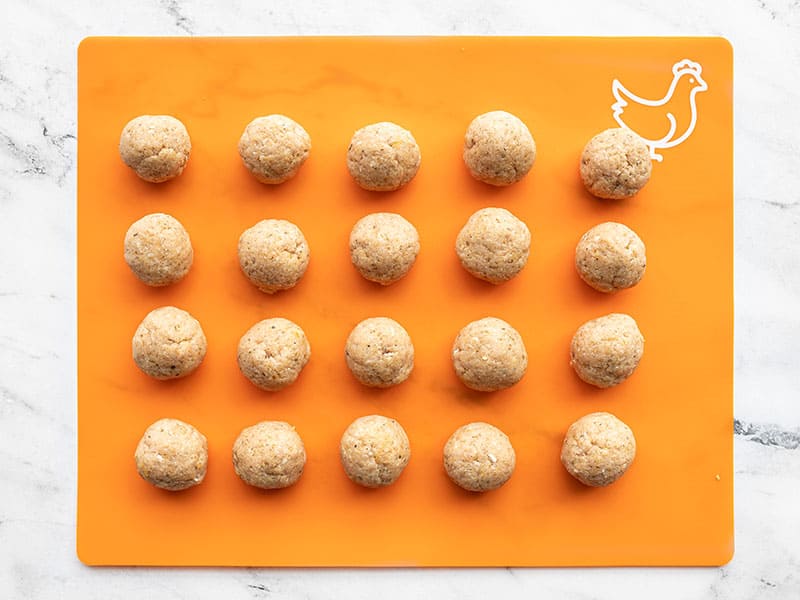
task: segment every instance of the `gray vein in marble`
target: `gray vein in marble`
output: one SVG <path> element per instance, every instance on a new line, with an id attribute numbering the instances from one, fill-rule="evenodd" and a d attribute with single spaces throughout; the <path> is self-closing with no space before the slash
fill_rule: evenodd
<path id="1" fill-rule="evenodd" d="M 763 0 L 757 0 L 756 4 L 759 8 L 763 10 L 769 15 L 770 19 L 774 21 L 777 17 L 777 13 L 774 9 L 767 5 L 767 3 Z"/>
<path id="2" fill-rule="evenodd" d="M 32 360 L 41 360 L 46 358 L 55 359 L 59 359 L 59 354 L 53 351 L 48 351 L 40 353 L 30 351 L 23 342 L 16 339 L 10 336 L 2 335 L 0 338 L 0 348 L 20 354 Z"/>
<path id="3" fill-rule="evenodd" d="M 173 19 L 175 27 L 190 35 L 193 35 L 194 26 L 191 20 L 184 14 L 184 10 L 180 3 L 176 0 L 161 0 L 160 4 Z"/>
<path id="4" fill-rule="evenodd" d="M 798 200 L 787 202 L 783 202 L 772 200 L 764 200 L 764 203 L 769 206 L 775 207 L 784 210 L 793 209 L 800 205 L 800 200 Z"/>
<path id="5" fill-rule="evenodd" d="M 56 134 L 51 133 L 46 125 L 44 117 L 39 117 L 39 124 L 42 131 L 42 135 L 45 139 L 55 150 L 58 155 L 61 159 L 61 168 L 57 180 L 58 185 L 63 185 L 65 179 L 73 168 L 75 152 L 75 145 L 77 141 L 76 135 L 71 132 Z"/>
<path id="6" fill-rule="evenodd" d="M 264 592 L 268 594 L 272 591 L 271 590 L 268 586 L 261 584 L 248 584 L 247 587 L 254 590 L 261 592 Z"/>
<path id="7" fill-rule="evenodd" d="M 30 145 L 20 145 L 9 135 L 4 131 L 0 131 L 0 143 L 11 157 L 22 165 L 16 172 L 20 174 L 33 175 L 47 175 L 48 172 L 38 153 L 38 149 Z"/>
<path id="8" fill-rule="evenodd" d="M 20 406 L 31 412 L 36 413 L 40 412 L 38 408 L 21 397 L 15 392 L 9 388 L 4 386 L 0 386 L 0 397 L 4 402 L 8 404 Z"/>
<path id="9" fill-rule="evenodd" d="M 734 423 L 734 434 L 742 436 L 747 440 L 752 442 L 756 442 L 766 446 L 775 446 L 791 450 L 797 449 L 800 445 L 800 431 L 783 429 L 775 425 L 768 425 L 745 422 L 735 418 Z"/>

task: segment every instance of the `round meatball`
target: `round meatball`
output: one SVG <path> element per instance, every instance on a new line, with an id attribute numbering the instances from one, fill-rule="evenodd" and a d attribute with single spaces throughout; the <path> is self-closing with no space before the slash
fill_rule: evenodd
<path id="1" fill-rule="evenodd" d="M 510 324 L 498 318 L 488 317 L 470 323 L 461 330 L 455 340 L 452 350 L 452 359 L 457 376 L 468 387 L 477 391 L 496 391 L 510 387 L 519 382 L 526 372 L 528 361 L 526 349 L 521 336 Z"/>
<path id="2" fill-rule="evenodd" d="M 641 190 L 650 179 L 652 168 L 650 153 L 648 147 L 640 137 L 626 128 L 612 128 L 599 133 L 588 142 L 582 153 L 580 168 L 580 175 L 587 190 L 596 197 L 607 199 L 624 199 L 632 197 Z"/>
<path id="3" fill-rule="evenodd" d="M 458 235 L 456 242 L 456 252 L 463 267 L 472 275 L 493 284 L 500 284 L 513 278 L 525 267 L 530 253 L 531 235 L 527 225 L 508 211 L 501 208 L 485 208 L 473 213 Z"/>
<path id="4" fill-rule="evenodd" d="M 574 335 L 571 344 L 571 365 L 582 380 L 598 387 L 605 388 L 617 385 L 632 375 L 638 365 L 644 351 L 644 339 L 634 319 L 627 314 L 613 313 L 589 321 L 580 326 Z"/>
<path id="5" fill-rule="evenodd" d="M 280 390 L 294 383 L 310 357 L 310 345 L 303 330 L 293 322 L 284 318 L 270 318 L 259 322 L 252 326 L 241 338 L 238 345 L 237 358 L 240 371 L 255 385 L 261 389 L 268 391 Z"/>
<path id="6" fill-rule="evenodd" d="M 507 435 L 492 425 L 482 422 L 475 422 L 463 426 L 456 430 L 448 440 L 444 448 L 444 467 L 450 479 L 463 489 L 474 492 L 482 492 L 497 489 L 506 483 L 514 472 L 516 460 L 515 452 Z"/>
<path id="7" fill-rule="evenodd" d="M 172 491 L 183 490 L 200 484 L 206 475 L 208 459 L 207 438 L 193 426 L 180 420 L 168 418 L 163 418 L 149 426 L 140 440 L 135 451 L 135 462 L 138 473 L 146 481 L 159 488 Z"/>
<path id="8" fill-rule="evenodd" d="M 295 286 L 304 275 L 308 265 L 310 256 L 309 247 L 301 230 L 294 224 L 286 220 L 268 219 L 260 222 L 243 232 L 238 243 L 238 255 L 241 269 L 247 278 L 260 290 L 267 293 L 290 289 Z"/>
<path id="9" fill-rule="evenodd" d="M 576 479 L 587 486 L 597 487 L 606 486 L 614 482 L 624 474 L 634 460 L 636 449 L 636 443 L 633 433 L 629 427 L 614 415 L 604 412 L 598 412 L 589 414 L 575 421 L 569 428 L 564 439 L 561 452 L 561 461 L 566 470 Z"/>
<path id="10" fill-rule="evenodd" d="M 422 158 L 416 141 L 410 132 L 391 122 L 380 122 L 363 127 L 355 132 L 351 140 L 347 155 L 347 166 L 350 174 L 359 186 L 367 190 L 376 191 L 394 191 L 409 183 L 417 173 Z"/>
<path id="11" fill-rule="evenodd" d="M 279 184 L 295 176 L 308 157 L 311 147 L 311 140 L 305 129 L 292 119 L 283 115 L 273 114 L 273 115 L 257 117 L 247 125 L 238 143 L 239 153 L 245 166 L 258 181 L 268 184 Z"/>
<path id="12" fill-rule="evenodd" d="M 207 341 L 200 323 L 188 312 L 172 306 L 165 306 L 153 310 L 144 318 L 137 328 L 132 340 L 132 349 L 133 359 L 138 367 L 149 376 L 162 380 L 185 377 L 195 371 L 204 359 L 207 349 Z"/>
<path id="13" fill-rule="evenodd" d="M 390 387 L 403 382 L 409 377 L 414 365 L 414 348 L 409 334 L 398 322 L 385 317 L 363 319 L 351 332 L 345 345 L 345 355 L 347 366 L 358 381 L 367 386 L 383 388 Z"/>
<path id="14" fill-rule="evenodd" d="M 345 430 L 340 443 L 340 457 L 345 473 L 353 482 L 368 488 L 374 488 L 388 486 L 396 481 L 410 460 L 410 443 L 405 431 L 396 420 L 378 415 L 369 415 L 357 419 Z"/>
<path id="15" fill-rule="evenodd" d="M 156 183 L 173 179 L 182 173 L 189 159 L 191 144 L 189 135 L 183 123 L 174 117 L 166 115 L 143 115 L 135 118 L 126 124 L 120 137 L 119 150 L 123 162 L 129 167 L 143 180 Z"/>
<path id="16" fill-rule="evenodd" d="M 303 442 L 292 425 L 281 421 L 265 421 L 243 429 L 234 444 L 232 453 L 234 469 L 237 475 L 247 484 L 264 489 L 276 489 L 288 487 L 297 482 L 302 475 L 306 461 L 306 454 Z"/>
<path id="17" fill-rule="evenodd" d="M 578 274 L 588 285 L 601 292 L 612 292 L 634 286 L 640 281 L 644 274 L 646 266 L 645 245 L 636 233 L 625 225 L 614 222 L 606 222 L 593 227 L 582 236 L 576 248 L 575 263 Z"/>
<path id="18" fill-rule="evenodd" d="M 145 216 L 133 223 L 127 231 L 124 242 L 124 258 L 134 275 L 146 284 L 155 287 L 169 285 L 182 279 L 188 272 L 193 262 L 193 249 L 189 235 L 181 223 L 172 216 L 161 213 L 154 213 Z"/>
<path id="19" fill-rule="evenodd" d="M 536 146 L 533 138 L 525 123 L 515 116 L 505 111 L 492 111 L 478 116 L 470 124 L 466 132 L 463 155 L 464 161 L 474 179 L 496 186 L 506 186 L 521 180 L 532 168 L 536 155 Z"/>
<path id="20" fill-rule="evenodd" d="M 350 252 L 353 265 L 365 279 L 384 285 L 392 284 L 405 276 L 414 264 L 420 249 L 419 235 L 414 226 L 400 215 L 391 213 L 374 213 L 361 218 L 354 226 L 350 235 Z"/>

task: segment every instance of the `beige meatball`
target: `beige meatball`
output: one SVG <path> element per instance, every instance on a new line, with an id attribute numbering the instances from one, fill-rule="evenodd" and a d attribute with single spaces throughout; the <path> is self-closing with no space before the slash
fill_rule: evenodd
<path id="1" fill-rule="evenodd" d="M 521 336 L 510 324 L 498 318 L 488 317 L 470 323 L 462 328 L 455 340 L 452 350 L 452 359 L 457 376 L 469 388 L 479 391 L 496 391 L 510 387 L 519 382 L 526 372 L 528 361 L 526 349 Z"/>
<path id="2" fill-rule="evenodd" d="M 234 444 L 232 454 L 234 469 L 237 475 L 247 484 L 264 489 L 276 489 L 288 487 L 297 482 L 302 475 L 306 461 L 306 454 L 303 442 L 293 426 L 285 422 L 277 421 L 265 421 L 243 429 Z"/>
<path id="3" fill-rule="evenodd" d="M 146 374 L 154 378 L 164 380 L 184 377 L 196 370 L 204 359 L 207 349 L 207 341 L 200 323 L 188 312 L 172 306 L 164 306 L 151 311 L 138 326 L 132 340 L 132 352 L 135 363 Z"/>
<path id="4" fill-rule="evenodd" d="M 492 425 L 482 422 L 475 422 L 463 426 L 456 430 L 447 441 L 444 450 L 444 467 L 449 478 L 460 487 L 469 491 L 482 492 L 497 489 L 506 483 L 513 474 L 516 462 L 515 451 L 507 435 Z"/>
<path id="5" fill-rule="evenodd" d="M 409 334 L 398 322 L 385 317 L 363 319 L 351 332 L 345 345 L 345 355 L 347 366 L 359 382 L 367 386 L 384 388 L 400 384 L 409 377 L 414 365 L 414 348 Z"/>
<path id="6" fill-rule="evenodd" d="M 521 180 L 532 168 L 536 155 L 536 146 L 533 138 L 525 123 L 515 116 L 505 111 L 492 111 L 478 116 L 470 124 L 466 132 L 463 153 L 464 162 L 475 179 L 496 186 L 506 186 Z"/>
<path id="7" fill-rule="evenodd" d="M 190 424 L 177 419 L 163 418 L 149 426 L 140 440 L 135 451 L 135 460 L 137 471 L 142 478 L 158 488 L 173 491 L 183 490 L 200 484 L 206 475 L 208 459 L 207 438 Z"/>
<path id="8" fill-rule="evenodd" d="M 580 326 L 574 335 L 571 344 L 571 365 L 582 380 L 598 387 L 605 388 L 617 385 L 632 375 L 638 365 L 644 351 L 644 339 L 634 319 L 626 314 L 613 313 L 589 321 Z"/>
<path id="9" fill-rule="evenodd" d="M 635 232 L 623 224 L 612 222 L 606 222 L 593 227 L 583 235 L 577 245 L 575 255 L 575 263 L 578 274 L 588 285 L 602 292 L 612 292 L 634 286 L 640 281 L 644 274 L 646 266 L 645 245 Z"/>
<path id="10" fill-rule="evenodd" d="M 247 125 L 238 143 L 239 153 L 245 166 L 258 181 L 268 184 L 279 184 L 295 176 L 308 157 L 311 147 L 311 140 L 305 129 L 292 119 L 283 115 L 273 114 L 273 115 L 257 117 Z"/>
<path id="11" fill-rule="evenodd" d="M 283 318 L 270 318 L 259 322 L 252 326 L 241 338 L 238 345 L 237 358 L 240 370 L 255 386 L 267 391 L 277 391 L 294 383 L 310 358 L 310 345 L 303 330 L 290 320 Z"/>
<path id="12" fill-rule="evenodd" d="M 509 211 L 501 208 L 485 208 L 473 213 L 458 235 L 456 242 L 456 252 L 463 267 L 472 275 L 493 284 L 500 284 L 513 278 L 525 267 L 530 253 L 531 235 L 527 226 Z"/>
<path id="13" fill-rule="evenodd" d="M 123 162 L 135 172 L 143 180 L 156 183 L 173 179 L 182 173 L 189 159 L 191 148 L 190 137 L 183 123 L 174 117 L 166 115 L 143 115 L 135 118 L 126 124 L 120 137 L 119 150 Z"/>
<path id="14" fill-rule="evenodd" d="M 391 213 L 374 213 L 361 218 L 354 226 L 350 235 L 350 251 L 352 263 L 365 279 L 384 285 L 388 285 L 397 281 L 406 275 L 416 260 L 420 248 L 419 235 L 414 226 L 400 215 Z"/>
<path id="15" fill-rule="evenodd" d="M 241 269 L 245 275 L 259 290 L 268 293 L 290 289 L 296 285 L 305 273 L 309 262 L 310 254 L 309 247 L 301 230 L 294 224 L 286 220 L 268 219 L 261 221 L 241 234 L 238 244 L 238 255 Z"/>
<path id="16" fill-rule="evenodd" d="M 365 487 L 374 488 L 387 486 L 395 482 L 409 462 L 411 454 L 409 440 L 404 429 L 396 420 L 378 415 L 369 415 L 357 419 L 345 430 L 340 443 L 340 459 L 345 472 L 352 481 Z"/>
<path id="17" fill-rule="evenodd" d="M 347 155 L 347 166 L 350 174 L 359 186 L 370 191 L 391 191 L 396 190 L 410 182 L 418 171 L 421 159 L 420 151 L 416 141 L 410 132 L 392 122 L 380 122 L 363 127 L 355 132 L 351 140 Z"/>
<path id="18" fill-rule="evenodd" d="M 189 235 L 181 223 L 172 216 L 161 213 L 154 213 L 145 216 L 133 223 L 127 231 L 124 242 L 124 258 L 134 275 L 146 284 L 155 287 L 169 285 L 182 279 L 188 272 L 193 262 L 193 249 Z"/>
<path id="19" fill-rule="evenodd" d="M 585 485 L 595 487 L 607 486 L 621 477 L 633 462 L 636 451 L 636 442 L 632 431 L 626 424 L 612 414 L 603 412 L 589 414 L 575 421 L 569 428 L 564 439 L 561 452 L 561 463 L 572 476 Z"/>
<path id="20" fill-rule="evenodd" d="M 641 190 L 650 179 L 652 167 L 651 159 L 648 147 L 640 137 L 626 128 L 612 128 L 599 133 L 588 142 L 582 153 L 580 168 L 580 175 L 587 190 L 595 196 L 605 199 L 623 199 L 632 197 Z"/>

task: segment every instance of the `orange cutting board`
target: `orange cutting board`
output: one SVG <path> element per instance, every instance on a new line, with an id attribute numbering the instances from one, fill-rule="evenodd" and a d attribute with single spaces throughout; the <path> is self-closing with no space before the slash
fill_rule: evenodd
<path id="1" fill-rule="evenodd" d="M 732 556 L 732 50 L 719 38 L 275 38 L 213 39 L 88 38 L 79 47 L 78 306 L 79 467 L 77 544 L 80 560 L 93 565 L 413 566 L 640 565 L 719 565 Z M 696 127 L 684 143 L 661 151 L 650 183 L 635 199 L 613 203 L 587 195 L 577 175 L 581 150 L 591 136 L 613 125 L 613 80 L 646 99 L 664 98 L 681 59 L 699 62 L 708 89 L 696 94 Z M 466 322 L 489 315 L 504 318 L 521 332 L 529 353 L 529 370 L 520 385 L 490 395 L 469 391 L 456 379 L 449 356 L 453 338 Z M 530 262 L 516 279 L 497 287 L 474 279 L 461 268 L 453 250 L 457 233 L 472 212 L 487 205 L 507 208 L 529 224 L 533 238 Z M 473 116 L 494 109 L 506 109 L 526 121 L 539 148 L 533 171 L 520 183 L 501 190 L 472 180 L 461 161 L 464 132 Z M 632 427 L 639 445 L 635 462 L 623 478 L 608 488 L 586 489 L 565 473 L 558 459 L 564 432 L 574 419 L 593 411 L 612 411 Z M 141 374 L 131 359 L 131 336 L 145 313 L 163 304 L 185 308 L 200 320 L 208 339 L 208 355 L 198 371 L 182 381 L 160 382 Z M 628 312 L 637 319 L 647 344 L 637 373 L 617 387 L 600 391 L 579 381 L 569 366 L 569 340 L 580 323 L 610 312 Z M 132 453 L 146 426 L 163 416 L 188 420 L 209 438 L 209 470 L 203 485 L 178 494 L 155 489 L 137 476 Z M 310 268 L 296 289 L 271 296 L 260 293 L 239 271 L 236 252 L 239 233 L 263 218 L 289 218 L 303 230 L 311 248 Z M 308 466 L 298 485 L 281 491 L 261 492 L 240 482 L 232 469 L 231 446 L 241 429 L 265 418 L 293 423 L 306 443 Z M 345 157 L 351 133 L 367 123 L 394 120 L 414 133 L 422 152 L 421 169 L 410 185 L 394 193 L 369 193 L 357 187 L 346 172 Z M 338 442 L 346 426 L 357 416 L 378 413 L 397 418 L 409 434 L 411 462 L 395 486 L 371 491 L 350 483 L 339 465 Z M 313 357 L 295 385 L 275 394 L 258 390 L 239 373 L 236 362 L 237 340 L 254 322 L 271 316 L 288 317 L 305 328 Z M 573 266 L 575 244 L 587 228 L 606 220 L 624 221 L 647 243 L 648 272 L 639 286 L 610 296 L 595 292 L 579 280 Z M 416 225 L 422 242 L 418 261 L 406 278 L 386 289 L 363 280 L 349 262 L 348 235 L 357 218 L 374 211 L 399 212 Z M 195 248 L 195 264 L 186 279 L 170 288 L 150 289 L 134 278 L 123 261 L 123 235 L 134 220 L 156 211 L 171 213 L 187 227 Z M 442 468 L 442 446 L 457 426 L 482 419 L 507 432 L 517 452 L 517 470 L 504 488 L 481 495 L 464 492 L 449 482 Z M 349 330 L 364 317 L 394 317 L 409 331 L 416 349 L 416 366 L 408 382 L 388 390 L 367 389 L 352 379 L 342 353 Z M 116 147 L 125 122 L 140 114 L 171 114 L 185 122 L 192 140 L 191 160 L 182 176 L 166 184 L 145 184 L 121 162 Z M 283 112 L 305 126 L 313 141 L 310 157 L 296 178 L 280 186 L 261 185 L 245 170 L 237 153 L 237 140 L 252 117 Z M 687 90 L 678 85 L 670 106 L 635 107 L 645 126 L 664 119 L 668 109 L 685 130 L 692 115 Z"/>

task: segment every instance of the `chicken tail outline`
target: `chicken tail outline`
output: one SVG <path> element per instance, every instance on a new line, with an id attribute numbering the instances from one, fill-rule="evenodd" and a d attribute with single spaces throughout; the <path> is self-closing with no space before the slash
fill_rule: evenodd
<path id="1" fill-rule="evenodd" d="M 621 126 L 639 134 L 625 123 L 622 117 L 625 108 L 628 104 L 628 100 L 646 106 L 656 107 L 665 105 L 670 101 L 681 78 L 689 76 L 693 86 L 690 91 L 689 98 L 691 113 L 690 123 L 685 131 L 677 137 L 672 138 L 676 134 L 677 126 L 675 117 L 670 111 L 666 115 L 671 127 L 665 136 L 655 140 L 646 138 L 640 135 L 647 145 L 652 159 L 661 162 L 664 158 L 655 150 L 674 147 L 686 140 L 694 130 L 697 121 L 696 94 L 709 88 L 702 76 L 702 66 L 698 63 L 685 58 L 674 64 L 672 68 L 673 78 L 666 95 L 662 98 L 657 100 L 651 100 L 643 98 L 629 91 L 617 78 L 612 81 L 612 92 L 617 101 L 612 106 L 614 120 Z"/>

